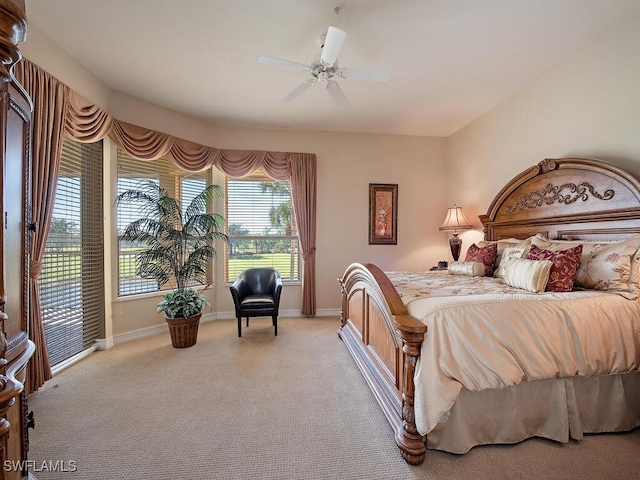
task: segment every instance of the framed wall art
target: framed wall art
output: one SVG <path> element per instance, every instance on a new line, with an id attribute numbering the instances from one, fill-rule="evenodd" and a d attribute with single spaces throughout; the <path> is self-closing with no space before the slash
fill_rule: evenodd
<path id="1" fill-rule="evenodd" d="M 369 184 L 369 244 L 382 244 L 397 245 L 397 218 L 398 188 L 398 184 Z"/>

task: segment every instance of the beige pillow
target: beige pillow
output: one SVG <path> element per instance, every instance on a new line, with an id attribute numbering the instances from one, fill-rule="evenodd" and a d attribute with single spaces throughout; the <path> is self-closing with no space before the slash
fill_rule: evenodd
<path id="1" fill-rule="evenodd" d="M 493 243 L 497 244 L 497 253 L 496 268 L 498 266 L 505 248 L 508 247 L 525 247 L 525 251 L 522 258 L 526 258 L 528 253 L 529 247 L 533 238 L 535 238 L 532 236 L 526 239 L 508 238 L 495 241 L 488 241 L 484 240 L 479 242 L 477 242 L 477 246 L 481 248 Z"/>
<path id="2" fill-rule="evenodd" d="M 508 246 L 503 249 L 502 255 L 499 261 L 493 276 L 497 278 L 503 278 L 505 273 L 505 268 L 507 263 L 510 258 L 523 258 L 527 246 Z"/>
<path id="3" fill-rule="evenodd" d="M 504 282 L 513 287 L 522 289 L 537 293 L 544 292 L 549 278 L 552 262 L 548 260 L 532 260 L 513 257 L 508 260 L 505 269 Z"/>
<path id="4" fill-rule="evenodd" d="M 477 276 L 485 276 L 485 267 L 483 262 L 475 261 L 477 262 L 453 262 L 449 264 L 448 269 L 450 274 L 457 275 L 462 275 L 474 277 Z"/>
<path id="5" fill-rule="evenodd" d="M 619 294 L 629 299 L 637 299 L 640 295 L 640 236 L 635 236 L 623 240 L 615 241 L 547 240 L 535 238 L 532 243 L 541 248 L 554 251 L 563 250 L 582 244 L 583 246 L 581 261 L 576 274 L 575 287 L 607 291 Z"/>
<path id="6" fill-rule="evenodd" d="M 489 241 L 485 240 L 477 242 L 477 246 L 481 248 L 486 247 L 486 246 L 494 243 L 497 244 L 497 249 L 498 259 L 499 259 L 505 247 L 510 246 L 517 245 L 521 243 L 525 243 L 529 242 L 529 239 L 525 239 L 525 240 L 513 238 L 509 238 L 507 239 L 503 239 L 495 241 Z"/>

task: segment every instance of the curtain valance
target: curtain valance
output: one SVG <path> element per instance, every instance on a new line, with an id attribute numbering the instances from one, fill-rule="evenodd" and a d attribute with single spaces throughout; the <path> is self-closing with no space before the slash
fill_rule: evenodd
<path id="1" fill-rule="evenodd" d="M 94 143 L 107 136 L 112 127 L 112 118 L 110 114 L 81 96 L 71 89 L 67 89 L 67 114 L 64 120 L 65 133 L 76 140 L 83 143 Z"/>
<path id="2" fill-rule="evenodd" d="M 272 178 L 278 180 L 290 179 L 290 163 L 287 157 L 287 153 L 249 150 L 224 150 L 200 144 L 184 139 L 112 118 L 110 114 L 69 88 L 68 99 L 68 112 L 65 122 L 65 132 L 77 141 L 85 143 L 93 143 L 107 136 L 130 155 L 145 160 L 152 160 L 166 156 L 180 168 L 190 171 L 200 171 L 214 166 L 230 176 L 241 177 L 248 175 L 257 169 L 261 169 Z"/>

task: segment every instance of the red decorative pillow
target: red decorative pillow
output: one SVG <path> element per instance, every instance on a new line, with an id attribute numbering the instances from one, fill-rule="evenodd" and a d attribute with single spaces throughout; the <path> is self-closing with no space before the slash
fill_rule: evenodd
<path id="1" fill-rule="evenodd" d="M 528 258 L 534 260 L 550 260 L 553 264 L 551 268 L 549 279 L 545 291 L 565 292 L 572 291 L 578 267 L 579 267 L 582 254 L 582 244 L 566 250 L 556 251 L 544 250 L 532 244 L 530 249 Z"/>
<path id="2" fill-rule="evenodd" d="M 474 242 L 468 249 L 465 259 L 466 262 L 473 262 L 478 261 L 483 263 L 485 267 L 485 276 L 492 276 L 493 274 L 497 258 L 497 244 L 495 243 L 490 244 L 483 247 L 478 247 Z"/>

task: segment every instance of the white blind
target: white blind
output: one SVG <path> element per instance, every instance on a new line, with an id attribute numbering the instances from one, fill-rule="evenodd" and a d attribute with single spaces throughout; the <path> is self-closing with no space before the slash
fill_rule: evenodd
<path id="1" fill-rule="evenodd" d="M 225 177 L 225 206 L 226 232 L 229 238 L 229 243 L 225 248 L 225 281 L 232 282 L 246 268 L 262 266 L 273 267 L 279 271 L 283 281 L 299 281 L 299 250 L 298 233 L 292 206 L 289 181 L 275 181 L 258 170 L 249 176 L 241 178 Z"/>
<path id="2" fill-rule="evenodd" d="M 180 200 L 184 210 L 190 202 L 204 187 L 210 183 L 210 172 L 188 172 L 180 169 L 165 158 L 147 161 L 134 158 L 122 150 L 118 150 L 118 178 L 117 193 L 119 194 L 127 190 L 136 189 L 140 186 L 140 182 L 152 180 L 157 183 L 171 195 Z M 143 245 L 126 242 L 119 240 L 118 285 L 119 296 L 124 296 L 151 292 L 171 288 L 173 284 L 159 285 L 156 281 L 142 278 L 136 274 L 135 256 L 143 249 Z M 141 217 L 139 207 L 132 202 L 125 205 L 119 205 L 117 211 L 117 228 L 119 237 L 128 224 Z"/>
<path id="3" fill-rule="evenodd" d="M 95 340 L 104 336 L 104 284 L 103 259 L 102 162 L 102 142 L 83 144 L 66 137 L 63 142 L 61 167 L 58 180 L 52 221 L 43 259 L 43 268 L 39 281 L 41 303 L 47 347 L 51 364 L 55 365 L 92 346 Z"/>

